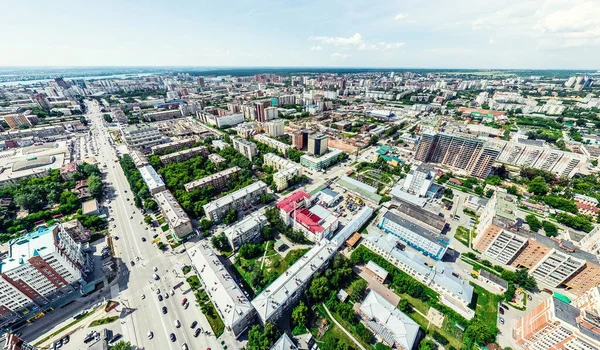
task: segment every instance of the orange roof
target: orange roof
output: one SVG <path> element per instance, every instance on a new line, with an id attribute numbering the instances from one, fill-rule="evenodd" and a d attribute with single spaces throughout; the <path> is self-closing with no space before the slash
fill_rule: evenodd
<path id="1" fill-rule="evenodd" d="M 356 232 L 346 240 L 346 244 L 350 247 L 352 247 L 360 240 L 361 236 L 358 232 Z"/>

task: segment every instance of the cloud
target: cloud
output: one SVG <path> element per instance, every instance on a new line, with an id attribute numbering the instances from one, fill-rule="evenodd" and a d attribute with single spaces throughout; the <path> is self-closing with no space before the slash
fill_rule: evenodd
<path id="1" fill-rule="evenodd" d="M 319 41 L 324 44 L 351 49 L 351 48 L 359 50 L 374 50 L 378 51 L 387 50 L 398 48 L 404 45 L 404 42 L 389 43 L 385 42 L 371 43 L 365 42 L 362 37 L 359 33 L 356 33 L 352 36 L 347 38 L 341 37 L 330 37 L 324 36 L 310 37 L 311 40 L 315 40 Z"/>
<path id="2" fill-rule="evenodd" d="M 337 59 L 345 59 L 349 57 L 351 57 L 352 56 L 348 54 L 336 53 L 338 52 L 331 54 L 331 57 Z"/>
<path id="3" fill-rule="evenodd" d="M 488 40 L 489 45 L 490 44 L 495 44 L 496 43 L 495 39 L 491 38 Z"/>
<path id="4" fill-rule="evenodd" d="M 322 50 L 322 47 L 317 45 L 318 46 L 314 46 L 309 49 L 311 51 L 318 51 Z"/>
<path id="5" fill-rule="evenodd" d="M 408 16 L 407 14 L 403 13 L 398 13 L 395 17 L 394 15 L 394 20 L 397 21 L 401 21 L 407 18 Z"/>

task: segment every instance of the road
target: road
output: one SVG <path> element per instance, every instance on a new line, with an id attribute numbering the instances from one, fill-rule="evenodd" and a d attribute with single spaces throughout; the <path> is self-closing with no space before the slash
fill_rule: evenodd
<path id="1" fill-rule="evenodd" d="M 87 102 L 90 127 L 94 135 L 98 161 L 102 170 L 106 172 L 104 180 L 107 184 L 110 200 L 103 204 L 108 208 L 109 228 L 114 244 L 115 252 L 121 271 L 128 278 L 122 278 L 111 290 L 111 298 L 121 303 L 117 309 L 121 312 L 120 327 L 123 338 L 143 349 L 181 349 L 184 342 L 192 349 L 221 348 L 220 342 L 225 339 L 227 347 L 234 350 L 239 347 L 227 333 L 217 340 L 215 337 L 202 334 L 197 338 L 193 337 L 195 329 L 189 328 L 193 321 L 198 321 L 198 326 L 212 333 L 207 320 L 196 305 L 195 298 L 186 283 L 165 299 L 166 294 L 173 290 L 173 286 L 184 280 L 183 274 L 176 267 L 182 264 L 189 264 L 188 254 L 177 254 L 173 251 L 161 252 L 151 241 L 154 234 L 143 222 L 143 216 L 140 210 L 134 206 L 130 187 L 119 164 L 106 127 L 100 108 L 95 101 Z M 62 348 L 69 350 L 80 348 L 82 344 L 73 342 Z M 190 304 L 187 310 L 181 304 L 183 298 L 187 298 Z M 176 342 L 171 342 L 168 336 L 172 333 L 176 335 Z M 157 282 L 153 278 L 154 268 L 160 278 Z M 158 301 L 157 288 L 163 297 L 162 301 Z M 176 329 L 175 320 L 181 321 L 181 327 Z M 167 309 L 167 314 L 163 314 L 161 310 L 164 305 Z M 153 338 L 149 340 L 148 333 L 153 332 Z M 142 237 L 147 238 L 146 242 L 141 241 Z"/>

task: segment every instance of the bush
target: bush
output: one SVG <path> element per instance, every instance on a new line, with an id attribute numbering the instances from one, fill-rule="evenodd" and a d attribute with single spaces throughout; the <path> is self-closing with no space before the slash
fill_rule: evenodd
<path id="1" fill-rule="evenodd" d="M 525 217 L 525 219 L 526 221 L 532 231 L 537 232 L 541 228 L 542 224 L 536 216 L 532 214 L 530 214 Z"/>

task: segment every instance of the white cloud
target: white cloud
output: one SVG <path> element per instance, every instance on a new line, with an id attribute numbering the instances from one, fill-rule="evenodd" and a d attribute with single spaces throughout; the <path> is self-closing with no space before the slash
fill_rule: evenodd
<path id="1" fill-rule="evenodd" d="M 384 42 L 372 43 L 365 42 L 362 37 L 359 33 L 355 33 L 354 35 L 348 38 L 340 37 L 330 37 L 322 36 L 312 37 L 309 39 L 320 41 L 321 43 L 345 48 L 353 48 L 359 50 L 377 50 L 377 51 L 394 49 L 402 46 L 406 43 L 401 42 L 391 43 Z"/>
<path id="2" fill-rule="evenodd" d="M 317 45 L 318 46 L 314 46 L 309 49 L 309 50 L 314 51 L 318 51 L 322 50 L 322 47 Z"/>
<path id="3" fill-rule="evenodd" d="M 491 38 L 488 40 L 489 45 L 490 44 L 495 44 L 496 43 L 495 39 Z"/>
<path id="4" fill-rule="evenodd" d="M 401 21 L 407 18 L 408 16 L 407 14 L 403 13 L 398 13 L 394 18 L 395 21 Z"/>
<path id="5" fill-rule="evenodd" d="M 331 57 L 337 59 L 345 59 L 349 57 L 351 57 L 352 56 L 348 54 L 336 53 L 338 52 L 331 54 Z"/>

